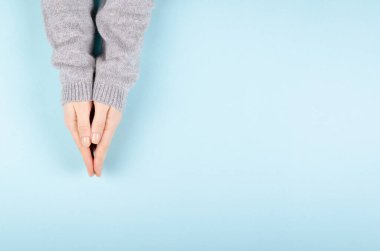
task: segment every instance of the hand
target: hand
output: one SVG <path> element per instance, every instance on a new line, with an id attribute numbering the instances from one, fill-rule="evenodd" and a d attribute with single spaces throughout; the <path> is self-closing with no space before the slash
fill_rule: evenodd
<path id="1" fill-rule="evenodd" d="M 111 143 L 114 134 L 121 120 L 122 113 L 115 108 L 98 102 L 94 102 L 95 112 L 91 127 L 91 142 L 97 145 L 94 155 L 94 171 L 97 176 L 100 177 L 102 172 L 103 164 L 106 157 L 107 151 Z"/>
<path id="2" fill-rule="evenodd" d="M 88 101 L 89 102 L 72 102 L 64 104 L 64 115 L 66 127 L 68 128 L 71 133 L 74 140 L 77 146 L 80 151 L 87 169 L 88 174 L 90 177 L 94 175 L 94 164 L 92 155 L 89 147 L 91 143 L 90 139 L 91 135 L 90 114 L 92 107 L 92 102 Z"/>

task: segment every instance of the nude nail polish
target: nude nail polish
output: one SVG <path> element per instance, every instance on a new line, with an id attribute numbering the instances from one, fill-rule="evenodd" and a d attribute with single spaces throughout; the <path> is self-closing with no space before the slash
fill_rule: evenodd
<path id="1" fill-rule="evenodd" d="M 89 137 L 82 137 L 82 144 L 87 147 L 90 145 L 90 141 Z"/>
<path id="2" fill-rule="evenodd" d="M 93 133 L 92 136 L 92 143 L 98 143 L 100 137 L 99 133 Z"/>

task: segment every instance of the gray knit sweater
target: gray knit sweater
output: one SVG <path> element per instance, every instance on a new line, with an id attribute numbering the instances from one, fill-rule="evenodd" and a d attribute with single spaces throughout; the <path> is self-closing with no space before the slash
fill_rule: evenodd
<path id="1" fill-rule="evenodd" d="M 48 39 L 53 47 L 52 63 L 60 70 L 60 78 L 62 86 L 62 103 L 77 101 L 95 101 L 110 105 L 122 111 L 126 101 L 127 94 L 138 78 L 139 72 L 139 56 L 144 34 L 150 20 L 150 16 L 153 5 L 153 0 L 103 0 L 94 21 L 91 16 L 94 6 L 94 0 L 42 0 L 42 6 Z M 92 54 L 94 42 L 95 26 L 96 26 L 103 40 L 103 50 L 101 55 L 95 59 Z"/>

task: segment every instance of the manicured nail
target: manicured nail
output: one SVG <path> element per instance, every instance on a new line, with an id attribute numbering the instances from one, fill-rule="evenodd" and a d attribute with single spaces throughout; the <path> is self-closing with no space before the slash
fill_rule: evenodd
<path id="1" fill-rule="evenodd" d="M 89 137 L 82 137 L 82 142 L 83 146 L 88 147 L 90 145 L 90 141 Z"/>
<path id="2" fill-rule="evenodd" d="M 98 133 L 93 133 L 92 135 L 92 139 L 91 140 L 93 144 L 97 144 L 99 142 L 100 134 Z"/>

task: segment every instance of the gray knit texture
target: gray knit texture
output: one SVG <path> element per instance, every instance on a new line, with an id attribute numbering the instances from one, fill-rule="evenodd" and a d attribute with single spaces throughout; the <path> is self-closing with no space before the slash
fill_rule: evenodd
<path id="1" fill-rule="evenodd" d="M 153 6 L 153 2 L 149 0 L 106 0 L 96 15 L 96 24 L 99 32 L 103 40 L 103 54 L 96 59 L 96 75 L 94 84 L 93 97 L 94 101 L 103 103 L 114 106 L 120 110 L 124 107 L 127 95 L 131 88 L 138 79 L 139 75 L 139 58 L 140 52 L 143 42 L 144 33 L 150 20 L 151 12 Z"/>
<path id="2" fill-rule="evenodd" d="M 46 29 L 48 38 L 53 48 L 52 62 L 60 71 L 60 78 L 62 85 L 62 103 L 94 100 L 114 107 L 121 111 L 124 107 L 128 93 L 139 77 L 139 59 L 145 31 L 149 23 L 153 4 L 153 0 L 103 0 L 98 12 L 94 23 L 91 16 L 94 6 L 93 0 L 42 0 L 42 5 Z M 103 40 L 102 54 L 95 60 L 92 54 L 95 30 L 96 26 Z"/>
<path id="3" fill-rule="evenodd" d="M 95 66 L 95 58 L 91 55 L 92 51 L 95 31 L 95 27 L 91 16 L 91 12 L 93 8 L 93 0 L 42 0 L 42 5 L 47 35 L 53 48 L 52 64 L 60 70 L 60 78 L 62 85 L 62 103 L 74 101 L 87 101 L 92 100 L 92 94 L 93 78 Z"/>

